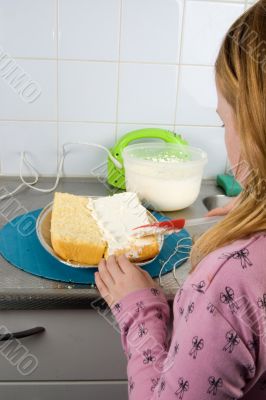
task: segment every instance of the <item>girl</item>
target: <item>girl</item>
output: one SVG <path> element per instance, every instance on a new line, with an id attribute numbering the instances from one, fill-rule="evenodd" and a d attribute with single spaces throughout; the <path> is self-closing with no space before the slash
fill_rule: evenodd
<path id="1" fill-rule="evenodd" d="M 225 125 L 225 139 L 229 160 L 234 169 L 235 177 L 242 182 L 243 190 L 236 204 L 224 219 L 203 235 L 194 245 L 191 254 L 192 271 L 183 286 L 176 294 L 173 304 L 174 321 L 171 339 L 168 345 L 169 306 L 163 294 L 147 273 L 131 263 L 124 257 L 110 257 L 107 262 L 101 261 L 95 277 L 98 289 L 111 307 L 121 330 L 123 347 L 128 359 L 129 398 L 133 400 L 146 399 L 182 399 L 186 400 L 227 399 L 252 399 L 261 400 L 266 398 L 266 213 L 265 209 L 266 145 L 266 0 L 260 0 L 234 23 L 225 37 L 216 62 L 216 82 L 218 97 L 218 112 Z"/>

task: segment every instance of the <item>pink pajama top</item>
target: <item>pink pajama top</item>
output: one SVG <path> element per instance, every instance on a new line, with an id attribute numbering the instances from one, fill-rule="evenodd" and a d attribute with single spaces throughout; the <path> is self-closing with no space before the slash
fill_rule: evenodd
<path id="1" fill-rule="evenodd" d="M 112 310 L 121 330 L 123 348 L 128 360 L 127 372 L 128 377 L 129 400 L 174 399 L 195 400 L 246 399 L 259 400 L 266 399 L 266 233 L 261 233 L 239 241 L 213 252 L 203 259 L 178 291 L 173 302 L 173 327 L 169 325 L 171 311 L 163 293 L 157 288 L 149 288 L 130 293 L 114 306 Z"/>

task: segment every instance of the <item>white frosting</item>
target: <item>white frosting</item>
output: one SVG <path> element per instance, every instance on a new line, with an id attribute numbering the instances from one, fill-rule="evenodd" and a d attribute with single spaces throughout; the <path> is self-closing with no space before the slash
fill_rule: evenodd
<path id="1" fill-rule="evenodd" d="M 146 209 L 141 204 L 136 194 L 132 192 L 124 192 L 111 196 L 94 199 L 89 198 L 88 207 L 103 233 L 104 238 L 108 243 L 109 255 L 114 253 L 117 250 L 129 247 L 132 242 L 138 245 L 144 245 L 147 243 L 142 239 L 137 239 L 133 237 L 133 229 L 142 225 L 149 224 L 149 220 Z"/>

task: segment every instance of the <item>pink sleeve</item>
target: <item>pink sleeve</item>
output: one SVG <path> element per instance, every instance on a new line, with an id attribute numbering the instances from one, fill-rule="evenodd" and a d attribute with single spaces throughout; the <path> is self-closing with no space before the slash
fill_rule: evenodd
<path id="1" fill-rule="evenodd" d="M 186 306 L 174 322 L 174 329 L 169 350 L 165 353 L 167 336 L 167 324 L 170 310 L 162 293 L 155 290 L 145 289 L 126 296 L 113 310 L 121 330 L 123 347 L 128 357 L 128 368 L 129 400 L 146 399 L 178 400 L 213 399 L 217 400 L 228 399 L 239 399 L 243 394 L 242 389 L 245 385 L 246 380 L 251 378 L 255 373 L 254 360 L 250 351 L 230 324 L 206 296 L 196 293 L 192 301 L 186 296 Z M 174 307 L 179 308 L 178 302 L 179 296 L 177 295 L 174 302 Z M 195 294 L 188 292 L 189 298 Z"/>
<path id="2" fill-rule="evenodd" d="M 161 375 L 162 364 L 167 356 L 167 342 L 168 330 L 167 324 L 169 320 L 169 307 L 166 299 L 163 293 L 157 288 L 147 288 L 129 294 L 113 307 L 112 311 L 115 316 L 121 331 L 122 341 L 122 345 L 128 360 L 128 366 L 127 366 L 129 398 L 132 400 L 150 398 Z"/>

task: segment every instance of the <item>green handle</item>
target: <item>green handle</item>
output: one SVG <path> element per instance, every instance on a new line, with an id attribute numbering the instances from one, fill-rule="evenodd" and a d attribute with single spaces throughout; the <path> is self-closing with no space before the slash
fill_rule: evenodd
<path id="1" fill-rule="evenodd" d="M 111 153 L 120 161 L 122 161 L 121 155 L 123 150 L 130 142 L 141 139 L 151 138 L 156 139 L 160 139 L 168 143 L 177 143 L 185 145 L 189 144 L 185 140 L 181 138 L 181 136 L 169 131 L 158 128 L 146 128 L 144 129 L 136 130 L 129 133 L 125 134 L 113 148 Z"/>

